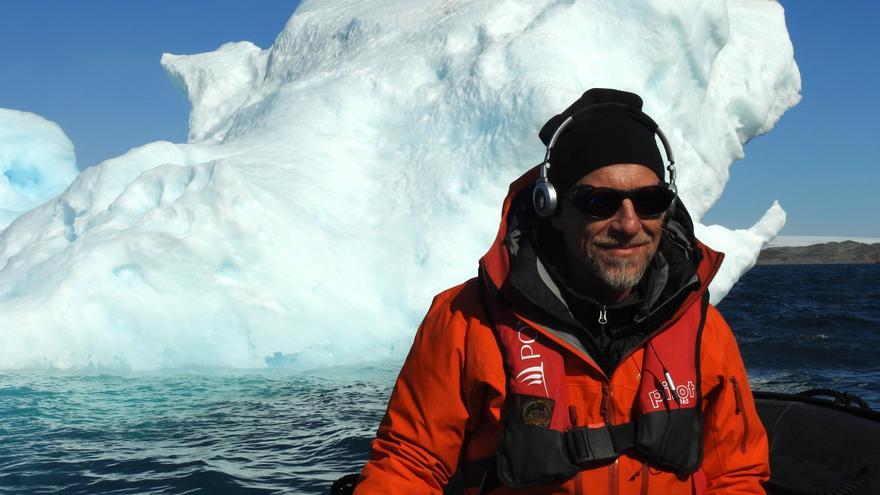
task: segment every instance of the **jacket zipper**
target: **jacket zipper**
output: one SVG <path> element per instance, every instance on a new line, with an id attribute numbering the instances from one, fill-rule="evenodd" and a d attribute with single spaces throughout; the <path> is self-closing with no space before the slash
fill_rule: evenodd
<path id="1" fill-rule="evenodd" d="M 749 428 L 748 417 L 745 411 L 744 412 L 743 402 L 740 389 L 737 381 L 735 377 L 731 375 L 730 380 L 733 389 L 735 400 L 735 413 L 738 415 L 742 415 L 743 425 L 744 431 L 740 447 L 741 453 L 746 453 L 747 447 L 747 440 L 749 433 Z"/>
<path id="2" fill-rule="evenodd" d="M 641 473 L 641 477 L 640 495 L 649 495 L 649 482 L 650 472 L 648 464 L 642 464 Z"/>
<path id="3" fill-rule="evenodd" d="M 613 392 L 610 380 L 605 380 L 602 385 L 602 398 L 600 408 L 600 413 L 606 425 L 612 425 L 611 417 L 612 415 L 611 407 Z M 615 458 L 613 462 L 609 467 L 609 495 L 617 495 L 618 491 L 618 464 L 619 458 Z"/>
<path id="4" fill-rule="evenodd" d="M 611 376 L 606 378 L 602 386 L 602 398 L 600 408 L 600 413 L 607 426 L 611 425 L 610 416 L 610 405 L 612 392 L 610 386 L 614 373 L 613 371 Z M 619 490 L 618 467 L 619 458 L 616 458 L 613 463 L 609 466 L 609 495 L 618 495 Z M 643 340 L 621 359 L 621 362 L 627 358 L 637 349 L 641 347 L 648 341 L 671 325 L 674 322 L 668 322 L 657 330 L 644 338 Z M 599 312 L 598 322 L 602 327 L 603 332 L 607 321 L 607 305 L 604 305 Z M 641 489 L 643 491 L 647 489 L 647 482 L 643 479 Z M 687 288 L 689 284 L 680 290 Z"/>
<path id="5" fill-rule="evenodd" d="M 610 382 L 604 381 L 602 384 L 602 395 L 600 405 L 600 415 L 603 419 L 603 420 L 607 425 L 611 424 L 609 420 L 608 407 L 610 391 L 609 390 L 610 386 Z"/>
<path id="6" fill-rule="evenodd" d="M 575 475 L 573 481 L 574 491 L 575 495 L 583 495 L 583 480 L 582 471 L 579 470 Z M 578 428 L 578 418 L 577 409 L 575 405 L 569 405 L 568 413 L 569 413 L 570 426 L 569 429 L 573 429 Z"/>
<path id="7" fill-rule="evenodd" d="M 618 495 L 618 464 L 619 458 L 615 458 L 614 462 L 609 466 L 609 495 Z"/>

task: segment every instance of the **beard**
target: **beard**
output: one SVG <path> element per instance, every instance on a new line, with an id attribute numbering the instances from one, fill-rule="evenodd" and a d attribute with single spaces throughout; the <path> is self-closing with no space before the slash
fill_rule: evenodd
<path id="1" fill-rule="evenodd" d="M 653 245 L 651 237 L 644 232 L 625 243 L 622 243 L 608 236 L 594 238 L 588 249 L 586 260 L 588 265 L 595 275 L 611 289 L 618 292 L 626 291 L 636 286 L 642 279 L 658 247 Z M 623 248 L 646 243 L 652 247 L 637 256 L 630 256 L 624 257 L 611 255 L 604 248 Z"/>

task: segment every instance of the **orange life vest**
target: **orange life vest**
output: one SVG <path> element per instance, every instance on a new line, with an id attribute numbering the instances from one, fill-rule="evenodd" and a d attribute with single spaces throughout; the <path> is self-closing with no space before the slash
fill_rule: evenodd
<path id="1" fill-rule="evenodd" d="M 496 302 L 486 302 L 504 359 L 508 392 L 502 416 L 503 427 L 497 453 L 497 480 L 509 487 L 523 487 L 571 478 L 579 471 L 611 462 L 624 452 L 633 452 L 659 468 L 684 474 L 694 473 L 701 465 L 703 443 L 699 362 L 699 344 L 708 306 L 708 298 L 704 296 L 702 304 L 694 304 L 674 323 L 653 333 L 644 344 L 642 373 L 632 422 L 621 424 L 602 423 L 578 428 L 576 407 L 566 401 L 564 382 L 565 377 L 563 349 L 546 335 L 549 330 L 540 331 Z"/>

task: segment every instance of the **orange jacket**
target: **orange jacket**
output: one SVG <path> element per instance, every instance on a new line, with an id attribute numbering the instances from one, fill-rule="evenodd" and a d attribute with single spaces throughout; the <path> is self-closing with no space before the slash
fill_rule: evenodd
<path id="1" fill-rule="evenodd" d="M 417 333 L 410 352 L 402 368 L 372 448 L 371 459 L 364 468 L 355 494 L 439 494 L 457 469 L 463 472 L 469 493 L 477 493 L 484 470 L 494 468 L 490 461 L 496 452 L 507 385 L 502 354 L 480 297 L 479 279 L 473 279 L 437 295 Z M 682 476 L 655 468 L 626 453 L 610 464 L 581 471 L 568 481 L 517 490 L 498 487 L 490 493 L 605 494 L 764 494 L 760 482 L 769 479 L 767 436 L 756 412 L 739 350 L 730 329 L 715 308 L 710 306 L 701 338 L 700 368 L 704 430 L 704 458 L 700 470 L 692 476 Z M 568 352 L 563 352 L 567 401 L 578 406 L 578 427 L 602 423 L 607 417 L 612 425 L 630 422 L 639 384 L 643 352 L 641 346 L 627 356 L 608 380 L 591 358 L 553 334 L 547 335 Z M 530 172 L 513 184 L 505 204 L 499 236 L 490 252 L 481 260 L 482 272 L 500 287 L 508 261 L 503 245 L 507 218 L 513 196 L 535 180 Z M 697 242 L 703 254 L 698 271 L 701 287 L 689 295 L 671 320 L 677 319 L 690 304 L 698 304 L 723 257 Z M 604 386 L 610 402 L 604 419 L 600 412 Z"/>

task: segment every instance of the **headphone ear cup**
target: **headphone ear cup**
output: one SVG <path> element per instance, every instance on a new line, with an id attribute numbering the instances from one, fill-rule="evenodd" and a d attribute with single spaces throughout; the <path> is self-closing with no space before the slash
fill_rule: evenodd
<path id="1" fill-rule="evenodd" d="M 535 184 L 532 195 L 534 209 L 540 217 L 545 218 L 552 216 L 556 210 L 557 202 L 557 195 L 554 187 L 545 179 L 539 179 Z"/>

